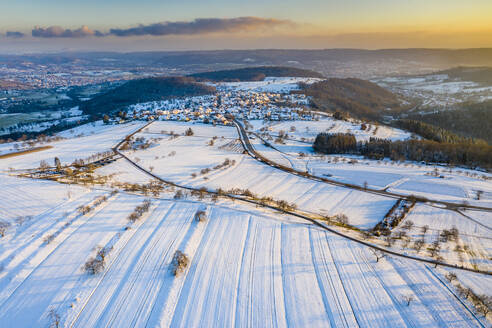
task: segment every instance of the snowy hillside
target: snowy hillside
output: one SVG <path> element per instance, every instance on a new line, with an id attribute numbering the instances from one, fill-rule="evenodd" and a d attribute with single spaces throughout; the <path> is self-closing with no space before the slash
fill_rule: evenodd
<path id="1" fill-rule="evenodd" d="M 295 78 L 269 78 L 264 81 L 217 84 L 220 95 L 136 104 L 118 118 L 82 125 L 34 143 L 11 142 L 0 145 L 0 327 L 14 327 L 491 327 L 492 269 L 492 174 L 476 170 L 433 164 L 369 159 L 349 154 L 325 155 L 314 152 L 312 143 L 318 132 L 352 133 L 359 142 L 374 137 L 395 141 L 412 138 L 412 133 L 373 123 L 341 119 L 305 110 L 306 99 L 287 94 L 302 80 Z"/>

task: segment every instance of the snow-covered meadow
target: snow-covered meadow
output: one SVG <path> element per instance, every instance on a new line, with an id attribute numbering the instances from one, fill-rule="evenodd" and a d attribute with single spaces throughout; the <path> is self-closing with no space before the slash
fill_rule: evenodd
<path id="1" fill-rule="evenodd" d="M 389 77 L 372 80 L 378 84 L 393 91 L 404 95 L 409 98 L 420 100 L 422 108 L 427 108 L 431 109 L 434 107 L 445 108 L 449 106 L 463 102 L 472 101 L 476 101 L 481 102 L 492 98 L 492 86 L 470 81 L 462 80 L 458 78 L 451 78 L 446 74 L 429 74 L 429 75 L 410 77 L 405 76 Z"/>
<path id="2" fill-rule="evenodd" d="M 156 327 L 234 326 L 351 327 L 355 325 L 367 327 L 423 326 L 477 327 L 484 322 L 472 313 L 468 305 L 460 302 L 442 280 L 442 273 L 419 263 L 389 258 L 378 261 L 368 249 L 309 225 L 250 207 L 205 204 L 201 202 L 154 199 L 148 214 L 132 225 L 125 217 L 144 199 L 138 195 L 115 194 L 88 215 L 80 215 L 75 207 L 101 194 L 99 190 L 82 196 L 73 203 L 50 214 L 37 216 L 33 225 L 7 242 L 0 240 L 3 250 L 2 263 L 3 269 L 0 275 L 0 327 L 48 326 L 56 319 L 61 326 L 82 327 Z M 84 263 L 94 254 L 96 247 L 111 246 L 104 272 L 93 276 L 83 271 Z M 175 277 L 170 271 L 170 263 L 175 250 L 182 250 L 190 258 L 190 265 L 181 276 Z M 207 220 L 200 222 L 194 220 L 195 214 L 199 209 L 206 209 Z M 56 236 L 47 244 L 46 236 L 55 232 Z M 409 307 L 405 301 L 410 295 L 412 299 Z"/>
<path id="3" fill-rule="evenodd" d="M 145 184 L 153 180 L 152 175 L 181 186 L 210 190 L 247 190 L 256 195 L 295 204 L 300 212 L 328 216 L 345 214 L 352 229 L 336 228 L 351 236 L 361 236 L 357 229 L 369 230 L 379 223 L 397 202 L 397 197 L 317 181 L 271 167 L 246 154 L 235 127 L 191 122 L 155 121 L 132 137 L 132 141 L 121 150 L 133 163 L 118 155 L 114 161 L 96 168 L 94 174 L 111 178 L 103 185 L 81 185 L 16 177 L 17 170 L 37 168 L 42 160 L 53 165 L 55 156 L 65 165 L 109 150 L 130 134 L 147 124 L 141 120 L 125 124 L 87 124 L 59 134 L 63 139 L 46 143 L 52 148 L 0 159 L 0 263 L 0 327 L 363 327 L 486 327 L 491 325 L 458 290 L 448 278 L 448 272 L 455 272 L 459 283 L 479 294 L 492 296 L 489 275 L 444 268 L 388 254 L 383 257 L 372 248 L 334 234 L 310 222 L 260 206 L 220 197 L 216 200 L 194 196 L 176 197 L 178 188 L 166 186 L 160 194 L 143 195 L 136 191 L 114 191 L 117 182 Z M 402 194 L 413 194 L 437 200 L 492 207 L 492 187 L 490 174 L 470 170 L 412 163 L 369 160 L 354 156 L 320 156 L 312 150 L 312 139 L 320 132 L 353 133 L 359 141 L 375 137 L 396 140 L 411 138 L 409 133 L 388 127 L 352 121 L 342 121 L 324 116 L 318 121 L 251 122 L 251 142 L 259 153 L 282 165 L 341 182 Z M 432 203 L 417 203 L 392 233 L 404 235 L 388 247 L 396 251 L 425 257 L 426 248 L 419 253 L 409 247 L 422 237 L 427 247 L 445 231 L 457 227 L 460 237 L 452 242 L 443 242 L 441 252 L 444 261 L 473 265 L 490 271 L 492 246 L 490 211 L 450 210 Z M 270 78 L 260 82 L 229 83 L 220 85 L 222 89 L 285 93 L 296 87 L 300 79 Z M 173 273 L 173 258 L 177 251 L 185 253 L 188 263 L 177 277 Z M 0 144 L 0 155 L 16 151 L 15 143 Z M 282 130 L 290 135 L 279 143 L 269 139 L 270 147 L 260 138 L 277 138 Z M 86 264 L 102 259 L 103 264 L 94 275 Z M 133 215 L 148 199 L 150 203 L 136 220 Z M 373 236 L 368 242 L 382 246 L 384 239 Z M 198 213 L 202 213 L 204 220 L 197 220 Z M 302 79 L 308 84 L 316 79 Z"/>

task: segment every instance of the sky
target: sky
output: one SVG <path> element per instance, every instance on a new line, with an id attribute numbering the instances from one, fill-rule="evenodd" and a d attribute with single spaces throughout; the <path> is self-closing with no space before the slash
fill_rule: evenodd
<path id="1" fill-rule="evenodd" d="M 492 47 L 492 0 L 278 0 L 206 0 L 137 0 L 0 0 L 0 52 L 31 52 L 75 50 L 104 51 L 245 49 L 274 48 L 301 48 L 305 49 L 346 48 L 378 49 L 383 48 L 459 48 Z"/>

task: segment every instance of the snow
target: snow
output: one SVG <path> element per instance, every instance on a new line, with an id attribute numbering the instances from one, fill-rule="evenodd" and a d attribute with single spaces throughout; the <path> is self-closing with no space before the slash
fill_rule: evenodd
<path id="1" fill-rule="evenodd" d="M 410 325 L 470 327 L 478 325 L 476 321 L 423 264 L 389 258 L 376 262 L 368 250 L 312 226 L 264 216 L 249 207 L 230 209 L 224 206 L 208 205 L 206 222 L 197 222 L 193 218 L 202 203 L 190 201 L 154 200 L 150 213 L 127 230 L 122 229 L 129 224 L 125 218 L 142 197 L 122 194 L 114 196 L 93 213 L 80 217 L 50 244 L 41 246 L 37 251 L 36 260 L 29 263 L 18 261 L 18 274 L 0 280 L 3 287 L 0 299 L 0 321 L 2 326 L 49 326 L 49 310 L 59 313 L 62 326 L 82 327 L 191 326 L 344 326 L 381 327 Z M 84 263 L 94 252 L 94 247 L 113 244 L 104 272 L 92 277 L 81 270 Z M 170 273 L 169 262 L 177 249 L 184 249 L 192 262 L 181 276 L 175 277 Z M 402 296 L 411 292 L 417 297 L 408 308 Z"/>
<path id="2" fill-rule="evenodd" d="M 54 182 L 28 179 L 20 179 L 16 177 L 12 177 L 5 174 L 0 174 L 0 219 L 6 219 L 10 221 L 21 216 L 35 216 L 55 207 L 64 202 L 67 202 L 85 192 L 87 190 L 78 186 L 62 185 Z"/>
<path id="3" fill-rule="evenodd" d="M 294 90 L 298 90 L 299 88 L 298 84 L 302 82 L 303 83 L 311 84 L 322 80 L 321 79 L 315 78 L 284 77 L 266 77 L 263 81 L 247 82 L 231 82 L 213 83 L 212 85 L 216 86 L 220 89 L 229 90 L 250 91 L 259 92 L 265 92 L 288 93 Z"/>
<path id="4" fill-rule="evenodd" d="M 407 220 L 414 223 L 413 229 L 407 233 L 415 240 L 422 237 L 421 227 L 428 226 L 428 231 L 424 237 L 425 241 L 430 244 L 439 238 L 440 233 L 444 230 L 449 230 L 454 227 L 458 229 L 459 235 L 459 240 L 455 242 L 442 243 L 441 255 L 446 258 L 448 262 L 455 263 L 460 265 L 464 263 L 475 263 L 483 269 L 491 270 L 492 265 L 488 259 L 488 254 L 492 253 L 492 240 L 490 236 L 492 229 L 491 221 L 485 222 L 475 219 L 477 213 L 471 212 L 469 215 L 468 211 L 461 213 L 421 204 L 417 204 L 414 208 L 406 217 L 399 227 L 403 226 Z M 453 250 L 456 245 L 460 245 L 461 248 L 467 247 L 471 250 L 458 253 Z M 483 214 L 490 219 L 490 213 L 486 212 Z M 472 259 L 478 256 L 481 260 Z M 472 252 L 476 256 L 470 256 Z M 396 231 L 401 230 L 398 227 Z"/>
<path id="5" fill-rule="evenodd" d="M 59 135 L 68 139 L 45 143 L 41 146 L 51 145 L 53 148 L 34 153 L 30 153 L 19 156 L 1 159 L 0 162 L 0 170 L 6 170 L 10 168 L 19 169 L 24 169 L 38 167 L 40 162 L 44 160 L 51 165 L 57 156 L 63 164 L 69 164 L 78 159 L 84 159 L 101 152 L 109 151 L 125 136 L 142 126 L 145 123 L 139 122 L 118 125 L 111 125 L 105 126 L 101 124 L 95 124 L 95 127 L 91 124 L 87 124 L 59 134 Z"/>
<path id="6" fill-rule="evenodd" d="M 412 99 L 419 99 L 422 103 L 420 107 L 427 109 L 434 109 L 437 107 L 444 109 L 448 108 L 455 104 L 466 102 L 483 101 L 489 97 L 492 90 L 492 86 L 485 84 L 462 80 L 458 78 L 451 80 L 447 74 L 433 74 L 420 77 L 395 77 L 376 79 L 372 81 L 375 82 L 386 88 Z"/>
<path id="7" fill-rule="evenodd" d="M 247 189 L 260 196 L 267 196 L 297 204 L 300 209 L 310 212 L 328 215 L 344 214 L 348 215 L 350 223 L 360 228 L 367 229 L 371 228 L 381 220 L 394 203 L 394 199 L 329 185 L 290 174 L 268 166 L 253 159 L 246 155 L 230 150 L 225 146 L 237 139 L 237 130 L 232 127 L 215 127 L 208 125 L 190 125 L 197 133 L 193 136 L 180 136 L 174 139 L 162 134 L 163 139 L 159 140 L 157 144 L 144 150 L 132 151 L 127 151 L 127 155 L 145 168 L 152 169 L 153 173 L 166 180 L 182 185 L 198 188 L 204 187 L 213 190 L 220 188 L 227 191 L 234 188 Z M 178 132 L 180 127 L 184 130 L 181 123 L 167 122 L 155 122 L 149 127 L 149 131 L 172 130 Z M 227 160 L 235 161 L 234 165 L 202 174 L 203 169 L 212 168 Z M 118 172 L 121 159 L 105 167 L 103 172 L 109 174 Z M 210 136 L 218 136 L 214 146 L 207 146 Z M 144 131 L 135 136 L 149 137 L 151 134 Z M 200 131 L 200 126 L 209 130 L 206 134 Z M 152 134 L 153 138 L 160 136 Z M 133 180 L 118 180 L 128 182 Z M 196 177 L 191 176 L 196 173 Z"/>
<path id="8" fill-rule="evenodd" d="M 269 158 L 275 160 L 281 155 L 291 162 L 295 162 L 296 168 L 309 171 L 310 174 L 322 177 L 327 177 L 341 182 L 364 186 L 365 182 L 369 187 L 384 190 L 410 195 L 417 195 L 434 199 L 461 203 L 465 200 L 471 204 L 487 206 L 492 206 L 492 186 L 490 182 L 492 176 L 488 173 L 480 172 L 459 168 L 451 168 L 433 165 L 425 165 L 413 162 L 398 163 L 387 160 L 378 161 L 365 159 L 359 156 L 338 155 L 322 156 L 315 155 L 311 152 L 305 151 L 306 156 L 301 158 L 294 152 L 280 154 L 270 149 L 270 153 L 263 153 Z M 475 199 L 478 190 L 483 191 L 480 200 Z M 278 150 L 282 149 L 282 145 L 273 144 Z"/>
<path id="9" fill-rule="evenodd" d="M 361 122 L 337 120 L 330 117 L 323 116 L 319 121 L 284 121 L 271 123 L 266 126 L 270 134 L 278 135 L 279 131 L 283 131 L 289 134 L 293 139 L 298 140 L 302 138 L 312 141 L 320 132 L 333 133 L 353 133 L 358 141 L 367 141 L 372 137 L 391 140 L 393 141 L 400 140 L 409 139 L 411 134 L 402 130 L 380 125 L 365 124 L 369 127 L 365 130 L 361 129 Z M 255 128 L 258 131 L 261 126 L 259 121 L 256 121 Z M 290 130 L 294 127 L 295 131 Z"/>
<path id="10" fill-rule="evenodd" d="M 265 208 L 223 198 L 215 202 L 193 198 L 175 200 L 172 188 L 152 196 L 149 211 L 133 223 L 126 218 L 148 197 L 122 191 L 112 195 L 111 182 L 149 183 L 152 178 L 122 158 L 96 169 L 96 174 L 112 176 L 110 184 L 91 188 L 48 181 L 15 177 L 16 169 L 36 168 L 42 159 L 51 164 L 56 156 L 65 164 L 109 150 L 127 135 L 144 126 L 144 122 L 108 125 L 99 121 L 58 133 L 64 139 L 47 143 L 51 148 L 38 152 L 0 159 L 0 219 L 11 224 L 0 239 L 0 327 L 46 327 L 51 325 L 50 312 L 59 315 L 62 327 L 274 327 L 473 327 L 490 325 L 487 319 L 474 314 L 470 303 L 457 295 L 455 288 L 443 278 L 446 271 L 456 272 L 460 283 L 480 294 L 489 293 L 490 277 L 452 269 L 434 268 L 417 261 L 388 256 L 378 260 L 369 248 L 331 233 L 306 221 Z M 301 212 L 325 215 L 346 214 L 351 225 L 361 229 L 370 229 L 381 220 L 397 199 L 311 180 L 270 167 L 245 154 L 235 127 L 176 121 L 155 121 L 136 135 L 150 142 L 147 149 L 126 149 L 124 154 L 159 177 L 181 185 L 212 190 L 248 189 L 254 194 L 295 203 Z M 368 124 L 368 129 L 362 131 L 360 122 L 337 121 L 328 116 L 316 121 L 283 121 L 264 125 L 262 121 L 250 122 L 257 133 L 264 127 L 274 138 L 282 129 L 292 137 L 281 144 L 268 140 L 274 148 L 266 146 L 258 136 L 252 136 L 252 144 L 263 155 L 283 165 L 343 182 L 384 190 L 492 207 L 492 175 L 476 171 L 419 164 L 368 160 L 355 156 L 319 156 L 312 151 L 311 142 L 318 132 L 354 133 L 359 141 L 373 136 L 395 140 L 407 139 L 411 134 L 392 128 Z M 490 270 L 492 247 L 490 211 L 452 211 L 433 204 L 418 203 L 394 230 L 396 235 L 409 220 L 415 225 L 406 233 L 414 241 L 420 237 L 430 244 L 444 231 L 456 227 L 459 231 L 459 240 L 442 243 L 441 254 L 448 263 L 462 263 Z M 219 87 L 259 92 L 287 92 L 297 87 L 299 81 L 312 82 L 316 79 L 272 78 L 262 82 L 228 83 Z M 84 271 L 84 264 L 95 256 L 99 247 L 109 248 L 102 272 L 92 275 Z M 177 277 L 171 273 L 171 260 L 178 249 L 189 258 L 189 266 Z M 412 252 L 397 240 L 392 249 L 402 252 Z M 194 215 L 200 210 L 206 211 L 206 221 L 197 222 Z M 0 151 L 11 151 L 14 143 L 0 145 Z M 80 213 L 80 206 L 91 206 L 91 212 Z M 194 131 L 193 137 L 183 135 L 189 127 Z M 465 251 L 457 253 L 452 250 L 457 244 Z M 422 226 L 429 226 L 424 237 Z M 474 199 L 480 190 L 481 200 Z"/>

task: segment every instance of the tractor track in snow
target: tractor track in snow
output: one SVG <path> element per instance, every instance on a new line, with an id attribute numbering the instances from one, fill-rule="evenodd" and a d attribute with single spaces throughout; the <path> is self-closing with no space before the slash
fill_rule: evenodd
<path id="1" fill-rule="evenodd" d="M 447 326 L 447 321 L 449 321 L 442 317 L 444 307 L 432 301 L 432 296 L 435 296 L 436 292 L 444 296 L 443 292 L 431 284 L 426 285 L 435 290 L 424 290 L 419 282 L 422 281 L 411 272 L 416 268 L 411 268 L 405 271 L 396 263 L 394 259 L 390 259 L 390 263 L 396 272 L 403 280 L 416 296 L 429 311 L 434 320 L 439 323 L 439 325 L 444 327 Z M 477 319 L 475 315 L 458 299 L 462 308 L 457 308 L 455 302 L 449 302 L 454 310 L 458 312 L 465 310 L 464 312 L 471 318 L 475 319 L 481 327 L 484 327 L 481 321 Z M 425 272 L 420 270 L 427 280 L 432 280 Z M 456 297 L 448 288 L 449 293 Z M 425 268 L 429 269 L 426 265 Z M 435 276 L 434 279 L 438 279 Z"/>
<path id="2" fill-rule="evenodd" d="M 105 282 L 105 277 L 109 274 L 113 273 L 113 268 L 122 260 L 120 256 L 122 252 L 126 249 L 127 245 L 133 241 L 137 231 L 139 231 L 144 225 L 146 227 L 147 219 L 139 224 L 136 228 L 132 227 L 131 231 L 133 232 L 132 234 L 126 241 L 118 250 L 117 254 L 111 254 L 112 260 L 109 266 L 104 270 L 104 274 L 99 278 L 97 283 L 85 301 L 84 304 L 72 321 L 71 320 L 70 327 L 78 324 L 78 320 L 83 313 L 92 298 L 97 291 L 101 284 Z M 119 296 L 121 292 L 121 289 L 119 289 L 119 293 L 112 292 L 110 300 L 109 298 L 108 303 L 112 301 L 114 298 Z M 174 204 L 166 208 L 166 214 L 174 208 Z M 141 254 L 145 249 L 140 248 L 136 253 Z M 130 272 L 126 271 L 124 276 L 130 275 L 133 271 Z M 149 215 L 154 213 L 159 207 L 157 206 Z M 118 289 L 120 287 L 121 283 L 120 283 L 114 288 Z M 140 238 L 144 238 L 146 234 L 139 236 Z M 131 270 L 135 270 L 135 266 L 131 266 Z M 104 304 L 104 310 L 107 306 L 107 304 Z M 153 236 L 147 236 L 148 239 Z M 135 257 L 138 259 L 137 254 Z M 99 307 L 101 306 L 99 303 Z"/>
<path id="3" fill-rule="evenodd" d="M 44 263 L 48 261 L 51 257 L 57 250 L 62 249 L 63 245 L 78 231 L 88 225 L 91 221 L 97 214 L 105 209 L 109 204 L 110 203 L 107 201 L 100 205 L 94 210 L 87 214 L 76 217 L 79 218 L 86 217 L 86 220 L 83 222 L 72 231 L 61 241 L 47 254 L 43 258 L 37 265 L 30 270 L 30 271 L 14 289 L 8 296 L 0 305 L 0 310 L 2 309 L 9 299 L 13 297 L 16 293 L 31 277 Z M 69 226 L 68 228 L 73 227 Z"/>

